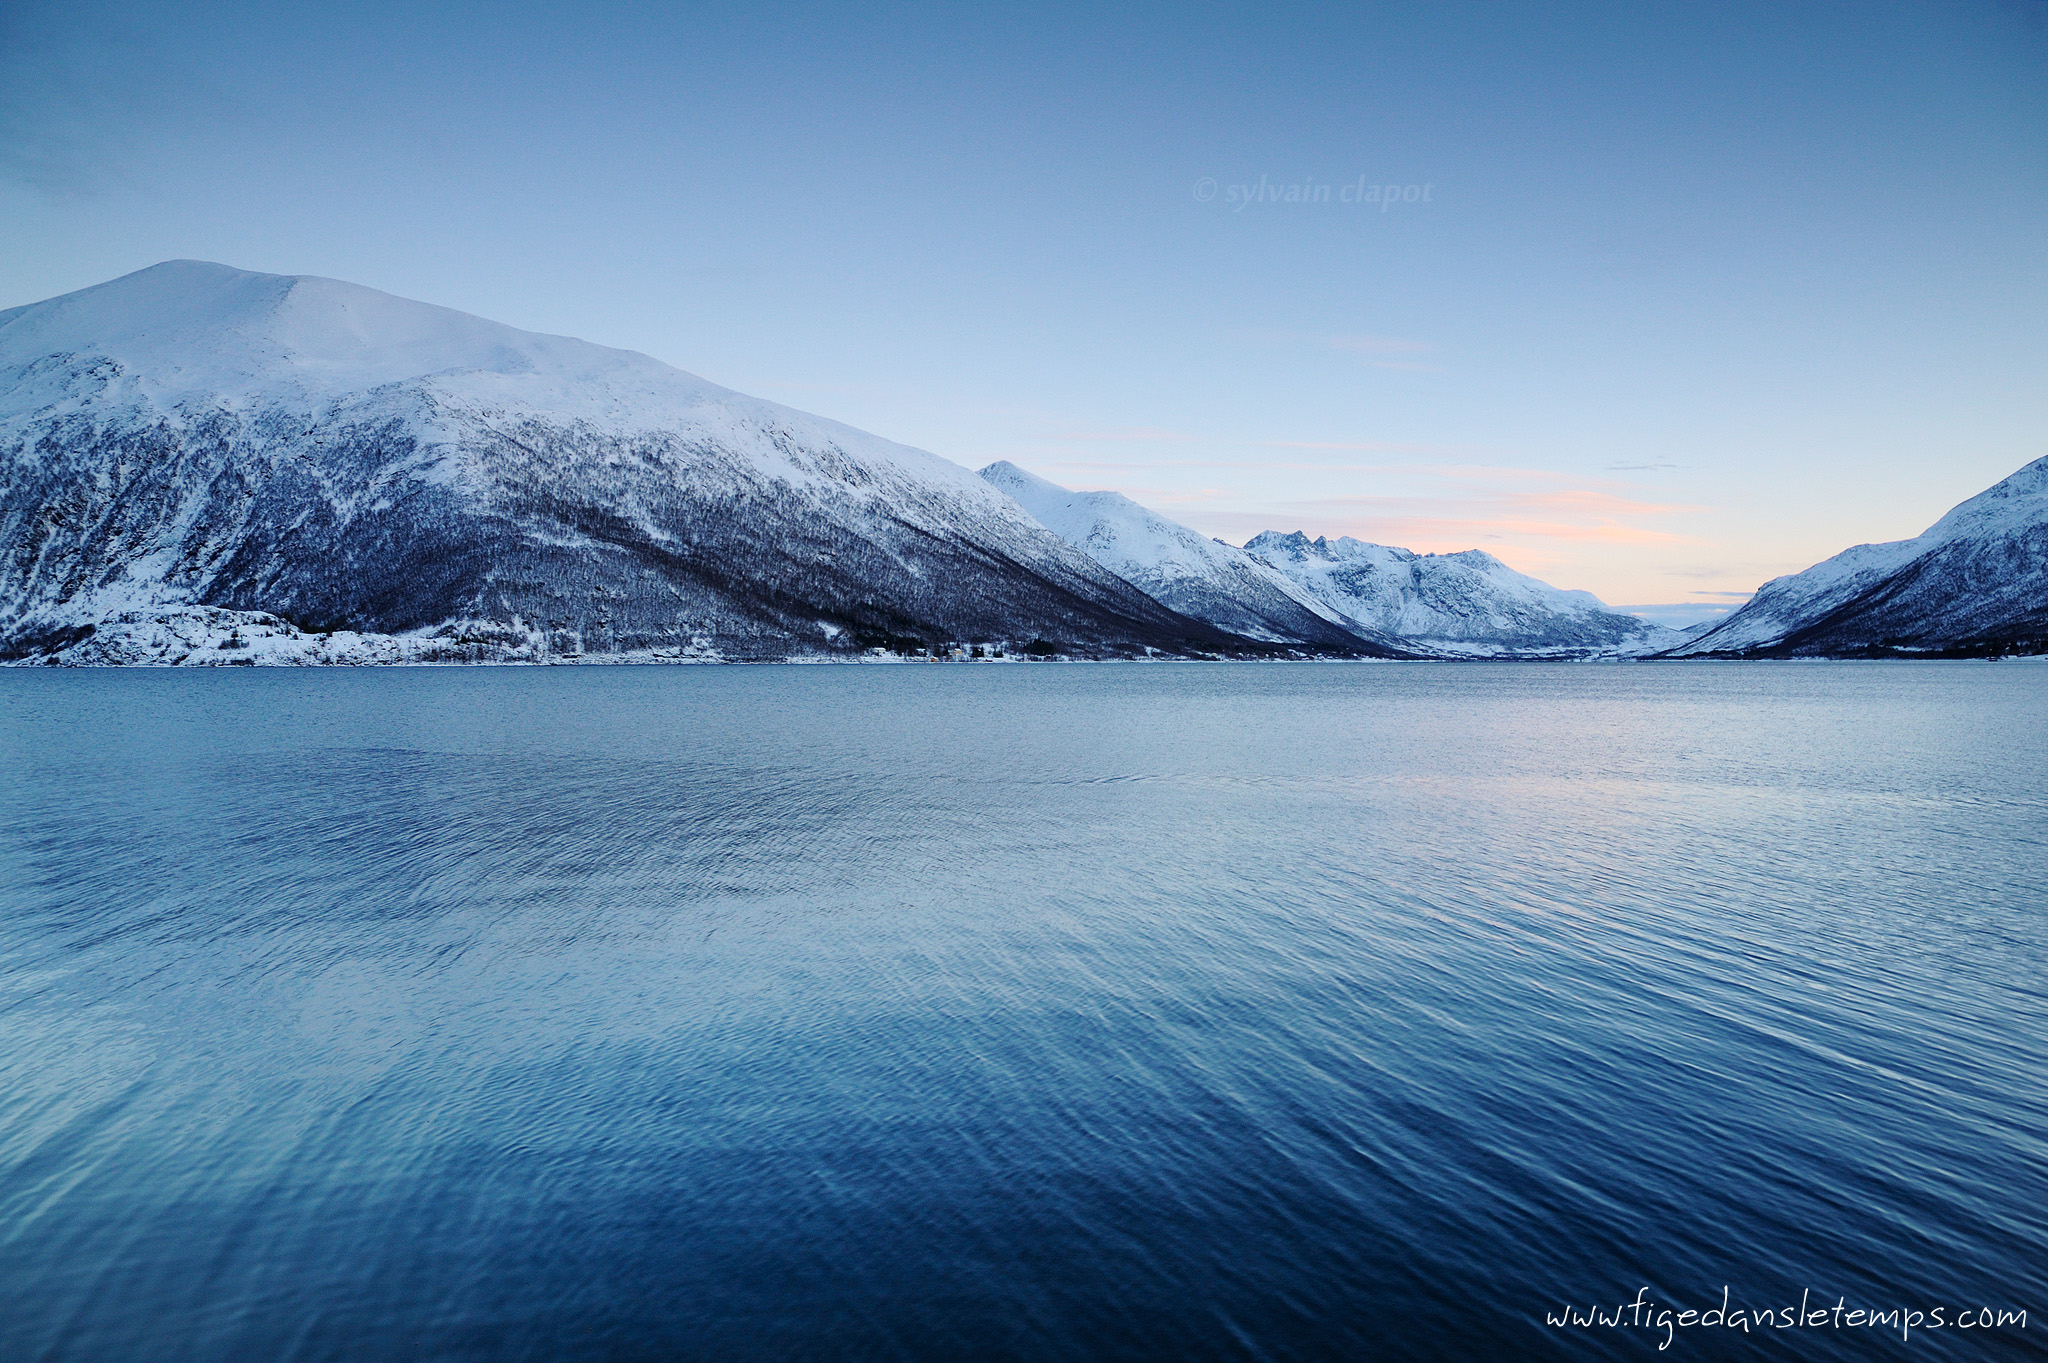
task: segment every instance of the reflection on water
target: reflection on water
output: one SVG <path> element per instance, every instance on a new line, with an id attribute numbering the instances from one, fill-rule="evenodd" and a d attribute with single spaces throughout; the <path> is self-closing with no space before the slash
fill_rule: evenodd
<path id="1" fill-rule="evenodd" d="M 1631 1357 L 1655 1353 L 1661 1332 L 1545 1326 L 1565 1301 L 1745 1305 L 2030 1307 L 2029 1333 L 1915 1332 L 1926 1356 L 1999 1356 L 2048 1329 L 2048 793 L 2048 669 L 2011 666 L 1099 666 L 0 674 L 0 1357 L 34 1359 Z M 1799 1357 L 1872 1356 L 1868 1330 L 1800 1329 Z M 1693 1330 L 1673 1348 L 1717 1358 L 1783 1343 Z"/>

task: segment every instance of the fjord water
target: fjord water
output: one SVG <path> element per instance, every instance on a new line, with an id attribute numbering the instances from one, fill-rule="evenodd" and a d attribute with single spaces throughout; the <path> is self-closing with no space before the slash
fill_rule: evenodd
<path id="1" fill-rule="evenodd" d="M 1053 665 L 0 673 L 0 1357 L 11 1359 L 1231 1359 L 1599 1357 L 2009 1357 L 2048 1343 L 2048 669 L 2005 665 Z M 2029 1329 L 1685 1328 L 1546 1326 L 1565 1303 L 1716 1308 L 1732 1307 L 2029 1308 Z"/>

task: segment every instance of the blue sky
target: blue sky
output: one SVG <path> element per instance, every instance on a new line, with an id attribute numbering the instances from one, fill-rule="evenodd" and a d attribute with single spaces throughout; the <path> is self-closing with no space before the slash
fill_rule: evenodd
<path id="1" fill-rule="evenodd" d="M 716 381 L 835 417 L 974 466 L 1002 457 L 1072 486 L 1116 488 L 1214 535 L 1300 529 L 1432 550 L 1483 547 L 1527 572 L 1625 604 L 1720 603 L 1856 542 L 1906 536 L 2048 447 L 2048 12 L 2038 0 L 1968 3 L 1084 7 L 399 6 L 64 5 L 15 0 L 0 18 L 0 306 L 37 300 L 173 257 L 339 277 L 529 327 L 640 349 Z"/>

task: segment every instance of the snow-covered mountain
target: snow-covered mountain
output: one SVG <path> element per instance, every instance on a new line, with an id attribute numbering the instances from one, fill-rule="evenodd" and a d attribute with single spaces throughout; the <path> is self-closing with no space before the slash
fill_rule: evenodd
<path id="1" fill-rule="evenodd" d="M 1771 581 L 1724 622 L 1662 655 L 1673 657 L 1793 657 L 1974 656 L 2048 653 L 2048 457 L 2043 457 L 1951 510 L 1926 532 L 1912 540 L 1856 546 L 1805 571 Z"/>
<path id="2" fill-rule="evenodd" d="M 1172 608 L 1249 638 L 1400 656 L 1569 658 L 1634 656 L 1674 646 L 1683 635 L 1607 608 L 1589 592 L 1560 590 L 1514 571 L 1482 551 L 1429 556 L 1348 539 L 1310 539 L 1304 534 L 1261 533 L 1241 549 L 1209 538 L 1113 492 L 1074 492 L 1001 460 L 981 470 L 981 476 L 1016 499 L 1034 518 L 1106 567 Z"/>
<path id="3" fill-rule="evenodd" d="M 1292 580 L 1301 590 L 1357 628 L 1443 657 L 1570 658 L 1637 656 L 1673 646 L 1682 638 L 1677 632 L 1610 609 L 1588 592 L 1562 590 L 1517 572 L 1481 550 L 1429 555 L 1345 538 L 1310 540 L 1305 534 L 1266 532 L 1246 543 L 1247 554 Z"/>
<path id="4" fill-rule="evenodd" d="M 1406 652 L 1391 641 L 1352 626 L 1285 577 L 1239 548 L 1205 537 L 1114 492 L 1076 492 L 1034 475 L 1005 460 L 983 467 L 979 476 L 1021 504 L 1037 521 L 1117 575 L 1174 610 L 1247 638 L 1324 650 L 1398 656 Z"/>
<path id="5" fill-rule="evenodd" d="M 224 612 L 269 612 L 250 626 L 371 639 L 407 635 L 403 656 L 553 657 L 598 654 L 754 657 L 841 651 L 884 640 L 1047 640 L 1077 652 L 1237 648 L 1239 641 L 1165 608 L 1059 538 L 966 468 L 820 418 L 740 395 L 636 353 L 528 332 L 331 279 L 252 273 L 200 262 L 169 262 L 84 291 L 0 312 L 0 653 L 17 658 L 79 648 L 104 624 L 120 626 L 117 652 L 216 628 Z"/>

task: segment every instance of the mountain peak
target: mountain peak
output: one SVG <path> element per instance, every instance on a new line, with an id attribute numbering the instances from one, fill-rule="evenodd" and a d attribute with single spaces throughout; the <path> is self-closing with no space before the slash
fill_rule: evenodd
<path id="1" fill-rule="evenodd" d="M 2048 521 L 2048 455 L 2025 465 L 1993 486 L 1956 506 L 1919 538 L 1923 540 L 1943 540 L 1964 534 L 1977 534 L 2000 526 L 2008 528 Z"/>
<path id="2" fill-rule="evenodd" d="M 1034 474 L 1007 460 L 997 460 L 978 470 L 978 476 L 993 486 L 1014 495 L 1018 493 L 1076 495 L 1069 490 Z"/>
<path id="3" fill-rule="evenodd" d="M 1323 540 L 1310 541 L 1304 532 L 1284 532 L 1269 531 L 1261 532 L 1245 543 L 1246 552 L 1262 555 L 1278 555 L 1300 560 L 1323 547 Z"/>
<path id="4" fill-rule="evenodd" d="M 55 354 L 106 357 L 130 373 L 146 375 L 149 392 L 169 406 L 189 397 L 233 399 L 282 384 L 313 395 L 358 392 L 391 383 L 455 374 L 551 374 L 568 386 L 607 377 L 641 387 L 687 385 L 698 398 L 726 392 L 642 354 L 515 328 L 458 311 L 322 276 L 266 274 L 206 261 L 170 260 L 96 286 L 0 313 L 0 368 Z"/>

